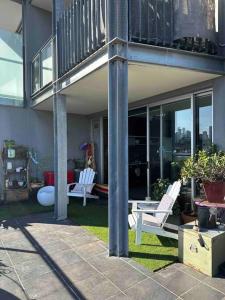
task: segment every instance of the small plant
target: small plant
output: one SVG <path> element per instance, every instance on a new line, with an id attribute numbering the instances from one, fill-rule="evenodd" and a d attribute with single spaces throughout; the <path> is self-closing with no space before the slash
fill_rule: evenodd
<path id="1" fill-rule="evenodd" d="M 157 180 L 152 186 L 153 188 L 152 192 L 152 196 L 151 198 L 155 201 L 160 201 L 164 194 L 165 194 L 170 183 L 168 179 L 157 179 Z"/>
<path id="2" fill-rule="evenodd" d="M 225 181 L 225 154 L 223 151 L 209 152 L 205 150 L 202 150 L 192 157 L 191 157 L 184 161 L 184 164 L 181 170 L 181 176 L 184 182 L 187 182 L 187 180 L 193 178 L 197 181 L 201 183 L 202 182 L 210 182 Z"/>

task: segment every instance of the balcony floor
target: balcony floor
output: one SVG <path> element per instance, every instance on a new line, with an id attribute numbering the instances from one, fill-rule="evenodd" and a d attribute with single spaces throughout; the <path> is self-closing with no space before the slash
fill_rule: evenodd
<path id="1" fill-rule="evenodd" d="M 16 300 L 21 299 L 55 299 L 102 299 L 190 299 L 194 300 L 202 297 L 206 299 L 225 299 L 225 278 L 210 278 L 181 264 L 174 264 L 155 273 L 151 273 L 130 259 L 107 258 L 107 249 L 104 243 L 79 226 L 74 225 L 69 221 L 55 222 L 50 214 L 41 214 L 14 219 L 8 222 L 0 230 L 1 247 L 0 251 L 1 265 L 0 298 Z"/>

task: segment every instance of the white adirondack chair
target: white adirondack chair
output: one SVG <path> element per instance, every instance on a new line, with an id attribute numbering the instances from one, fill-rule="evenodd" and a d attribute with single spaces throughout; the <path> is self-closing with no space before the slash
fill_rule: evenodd
<path id="1" fill-rule="evenodd" d="M 93 183 L 95 175 L 95 173 L 92 168 L 87 168 L 80 172 L 79 181 L 78 183 L 74 183 L 68 184 L 67 189 L 67 196 L 74 197 L 79 197 L 83 198 L 83 206 L 86 206 L 86 199 L 89 198 L 98 199 L 99 197 L 95 195 L 92 195 L 92 190 L 95 184 Z M 71 186 L 75 185 L 73 189 L 70 192 Z"/>
<path id="2" fill-rule="evenodd" d="M 175 231 L 179 230 L 176 225 L 168 224 L 166 223 L 167 219 L 172 212 L 173 206 L 179 194 L 181 186 L 181 182 L 176 180 L 168 189 L 166 193 L 162 198 L 160 202 L 154 201 L 129 201 L 129 203 L 132 203 L 132 214 L 128 215 L 128 220 L 129 224 L 132 229 L 136 230 L 136 244 L 141 244 L 141 240 L 142 232 L 146 232 L 175 239 L 178 239 L 178 234 L 164 229 L 169 229 Z"/>

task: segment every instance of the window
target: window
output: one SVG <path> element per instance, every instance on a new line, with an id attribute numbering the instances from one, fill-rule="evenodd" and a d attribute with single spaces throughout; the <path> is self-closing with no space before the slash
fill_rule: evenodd
<path id="1" fill-rule="evenodd" d="M 196 150 L 204 149 L 208 149 L 212 143 L 212 96 L 213 95 L 210 94 L 206 95 L 202 95 L 204 96 L 199 95 L 195 97 L 196 109 Z"/>

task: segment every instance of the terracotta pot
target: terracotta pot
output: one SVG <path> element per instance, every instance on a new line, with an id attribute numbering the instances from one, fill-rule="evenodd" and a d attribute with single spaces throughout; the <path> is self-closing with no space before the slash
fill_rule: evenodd
<path id="1" fill-rule="evenodd" d="M 206 197 L 208 201 L 208 202 L 215 203 L 224 203 L 225 191 L 225 182 L 219 181 L 217 182 L 204 182 L 203 185 Z"/>

